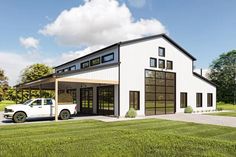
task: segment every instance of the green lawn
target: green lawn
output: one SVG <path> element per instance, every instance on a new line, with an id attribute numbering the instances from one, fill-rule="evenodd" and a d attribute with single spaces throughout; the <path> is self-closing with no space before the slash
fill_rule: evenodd
<path id="1" fill-rule="evenodd" d="M 3 111 L 6 106 L 13 104 L 15 104 L 15 102 L 13 101 L 3 100 L 5 101 L 1 101 L 0 104 L 0 111 Z"/>
<path id="2" fill-rule="evenodd" d="M 234 112 L 224 112 L 212 113 L 206 114 L 208 115 L 212 115 L 221 116 L 225 116 L 236 117 L 236 111 L 232 111 Z"/>
<path id="3" fill-rule="evenodd" d="M 151 119 L 144 120 L 138 120 L 118 122 L 108 123 L 93 120 L 79 121 L 69 121 L 54 123 L 30 124 L 22 125 L 0 126 L 0 156 L 63 156 L 125 156 L 177 156 L 181 157 L 188 156 L 194 156 L 198 157 L 203 156 L 229 156 L 236 157 L 236 128 L 219 126 L 190 123 Z"/>
<path id="4" fill-rule="evenodd" d="M 232 110 L 236 111 L 236 105 L 223 103 L 224 102 L 218 102 L 217 104 L 217 108 L 222 108 L 224 110 Z"/>

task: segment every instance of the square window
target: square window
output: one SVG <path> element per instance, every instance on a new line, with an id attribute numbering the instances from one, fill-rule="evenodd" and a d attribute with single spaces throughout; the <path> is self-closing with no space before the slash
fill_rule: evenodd
<path id="1" fill-rule="evenodd" d="M 164 69 L 165 67 L 165 60 L 159 59 L 159 68 Z"/>
<path id="2" fill-rule="evenodd" d="M 159 47 L 158 52 L 159 56 L 164 57 L 165 57 L 165 48 L 161 47 Z"/>
<path id="3" fill-rule="evenodd" d="M 167 61 L 167 69 L 168 69 L 172 70 L 173 68 L 173 62 L 171 61 Z"/>
<path id="4" fill-rule="evenodd" d="M 150 58 L 150 67 L 157 67 L 157 59 L 155 58 Z"/>

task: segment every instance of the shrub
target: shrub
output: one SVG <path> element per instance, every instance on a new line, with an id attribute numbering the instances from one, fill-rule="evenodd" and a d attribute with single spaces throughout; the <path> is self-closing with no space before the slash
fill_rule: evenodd
<path id="1" fill-rule="evenodd" d="M 222 111 L 224 109 L 221 107 L 217 107 L 216 111 L 217 110 L 218 111 Z"/>
<path id="2" fill-rule="evenodd" d="M 135 109 L 134 108 L 130 108 L 128 112 L 127 112 L 125 117 L 128 118 L 135 118 L 137 115 L 137 113 Z"/>
<path id="3" fill-rule="evenodd" d="M 193 110 L 191 106 L 187 106 L 184 111 L 184 113 L 192 113 L 193 111 Z"/>

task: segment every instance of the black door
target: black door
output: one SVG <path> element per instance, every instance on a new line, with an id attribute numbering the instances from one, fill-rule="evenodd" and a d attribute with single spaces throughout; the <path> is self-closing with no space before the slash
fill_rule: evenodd
<path id="1" fill-rule="evenodd" d="M 103 115 L 114 115 L 114 86 L 101 86 L 103 87 L 98 87 L 97 90 L 97 108 L 98 114 Z"/>
<path id="2" fill-rule="evenodd" d="M 80 105 L 81 113 L 85 113 L 92 114 L 93 112 L 93 88 L 91 87 L 89 88 L 81 88 L 80 91 Z"/>
<path id="3" fill-rule="evenodd" d="M 176 103 L 175 96 L 176 94 L 175 89 L 175 84 L 176 78 L 175 73 L 161 71 L 147 70 L 145 72 L 145 114 L 148 115 L 153 115 L 166 114 L 175 113 L 175 101 Z"/>

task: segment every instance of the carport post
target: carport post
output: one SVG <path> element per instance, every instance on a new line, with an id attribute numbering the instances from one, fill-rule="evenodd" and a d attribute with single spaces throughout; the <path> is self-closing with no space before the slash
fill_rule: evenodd
<path id="1" fill-rule="evenodd" d="M 42 89 L 41 85 L 41 83 L 39 87 L 40 93 L 40 99 L 42 96 L 42 90 L 41 87 Z"/>
<path id="2" fill-rule="evenodd" d="M 16 95 L 15 102 L 17 105 L 18 101 L 18 91 L 16 87 L 15 89 Z"/>
<path id="3" fill-rule="evenodd" d="M 31 99 L 31 86 L 29 89 L 29 99 Z"/>
<path id="4" fill-rule="evenodd" d="M 58 121 L 58 81 L 59 80 L 55 79 L 55 121 Z"/>
<path id="5" fill-rule="evenodd" d="M 24 100 L 23 95 L 23 88 L 21 88 L 21 102 L 22 104 Z"/>

